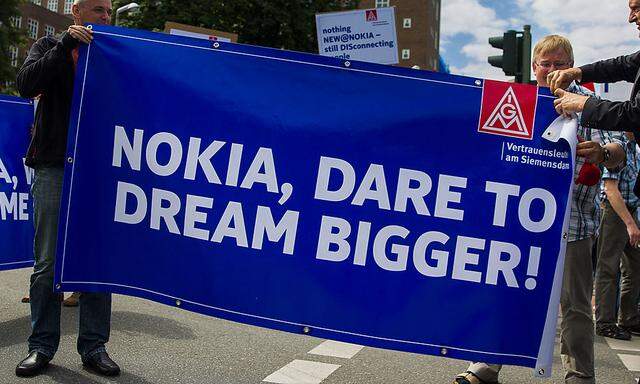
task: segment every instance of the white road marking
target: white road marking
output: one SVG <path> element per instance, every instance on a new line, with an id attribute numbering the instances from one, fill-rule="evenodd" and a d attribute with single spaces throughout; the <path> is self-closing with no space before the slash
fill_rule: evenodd
<path id="1" fill-rule="evenodd" d="M 640 356 L 636 355 L 621 354 L 617 355 L 619 356 L 625 366 L 631 371 L 636 372 L 640 372 Z"/>
<path id="2" fill-rule="evenodd" d="M 622 340 L 618 340 L 606 337 L 604 339 L 610 348 L 615 351 L 625 351 L 635 353 L 640 352 L 640 338 L 635 336 L 630 340 L 626 341 Z M 636 372 L 640 372 L 640 355 L 626 354 L 618 354 L 618 356 L 622 362 L 629 371 Z"/>
<path id="3" fill-rule="evenodd" d="M 625 351 L 640 352 L 640 338 L 634 337 L 629 341 L 618 340 L 610 338 L 604 337 L 605 340 L 611 349 Z"/>
<path id="4" fill-rule="evenodd" d="M 265 382 L 280 384 L 319 384 L 337 369 L 341 366 L 340 365 L 300 360 L 295 360 L 273 373 L 262 381 Z"/>
<path id="5" fill-rule="evenodd" d="M 364 348 L 363 346 L 347 343 L 330 340 L 328 339 L 307 353 L 317 355 L 336 357 L 339 358 L 349 359 L 356 355 L 358 352 Z"/>

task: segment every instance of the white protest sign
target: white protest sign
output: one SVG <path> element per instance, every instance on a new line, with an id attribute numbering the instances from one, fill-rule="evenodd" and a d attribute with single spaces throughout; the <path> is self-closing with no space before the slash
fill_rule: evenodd
<path id="1" fill-rule="evenodd" d="M 395 7 L 361 10 L 321 14 L 316 15 L 316 23 L 320 55 L 351 60 L 356 60 L 384 64 L 395 64 L 399 62 L 398 58 L 397 37 L 395 23 Z"/>

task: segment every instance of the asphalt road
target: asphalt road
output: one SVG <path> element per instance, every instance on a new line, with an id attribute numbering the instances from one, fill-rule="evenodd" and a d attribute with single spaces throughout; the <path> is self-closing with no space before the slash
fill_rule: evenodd
<path id="1" fill-rule="evenodd" d="M 308 382 L 327 384 L 358 383 L 368 384 L 411 383 L 450 383 L 455 374 L 465 370 L 468 362 L 364 347 L 348 358 L 308 353 L 315 348 L 328 345 L 323 339 L 275 331 L 244 325 L 187 312 L 148 301 L 124 296 L 114 296 L 111 340 L 108 346 L 109 353 L 122 367 L 123 373 L 115 379 L 101 378 L 84 369 L 75 348 L 77 325 L 76 309 L 63 307 L 61 347 L 45 374 L 35 378 L 23 379 L 15 377 L 14 370 L 16 363 L 26 355 L 26 340 L 30 331 L 28 305 L 19 302 L 28 289 L 29 269 L 15 271 L 0 272 L 0 384 L 19 383 L 141 383 L 228 383 L 232 384 L 259 383 L 266 379 L 277 382 L 303 383 L 301 377 L 308 377 Z M 640 338 L 630 343 L 627 351 L 613 350 L 603 338 L 597 337 L 595 347 L 598 384 L 619 383 L 635 383 L 636 374 L 630 372 L 620 359 L 619 354 L 640 357 Z M 530 369 L 505 366 L 500 381 L 505 384 L 538 383 L 564 383 L 557 345 L 553 377 L 547 380 L 534 379 Z M 315 376 L 306 376 L 298 370 L 300 366 L 312 365 Z M 355 348 L 347 345 L 346 350 Z"/>

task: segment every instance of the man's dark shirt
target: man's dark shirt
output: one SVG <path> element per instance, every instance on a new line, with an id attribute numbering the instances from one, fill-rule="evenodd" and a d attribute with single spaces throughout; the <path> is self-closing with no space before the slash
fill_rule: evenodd
<path id="1" fill-rule="evenodd" d="M 586 101 L 581 118 L 581 126 L 611 131 L 625 131 L 634 133 L 637 141 L 640 135 L 640 51 L 633 54 L 597 62 L 580 67 L 582 74 L 581 82 L 590 82 L 611 83 L 621 81 L 626 81 L 634 84 L 629 101 L 615 101 L 601 100 L 591 97 Z M 633 191 L 640 198 L 640 175 L 638 175 Z"/>
<path id="2" fill-rule="evenodd" d="M 63 166 L 65 157 L 69 117 L 73 92 L 74 72 L 74 66 L 71 52 L 79 43 L 65 31 L 59 40 L 53 37 L 45 37 L 41 38 L 33 44 L 24 63 L 18 72 L 16 83 L 21 96 L 28 98 L 40 96 L 36 112 L 34 129 L 31 142 L 26 157 L 26 165 L 33 167 Z"/>
<path id="3" fill-rule="evenodd" d="M 623 131 L 634 132 L 637 136 L 640 132 L 640 76 L 640 51 L 630 55 L 597 62 L 580 67 L 582 74 L 582 82 L 610 83 L 624 81 L 635 83 L 629 101 L 621 102 L 617 101 L 599 100 L 592 97 L 587 100 L 581 118 L 581 124 L 585 127 L 613 131 Z"/>

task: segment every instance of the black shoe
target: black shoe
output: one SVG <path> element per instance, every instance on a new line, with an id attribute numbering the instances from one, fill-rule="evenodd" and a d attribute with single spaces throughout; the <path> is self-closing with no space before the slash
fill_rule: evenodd
<path id="1" fill-rule="evenodd" d="M 120 374 L 120 368 L 109 356 L 106 352 L 99 352 L 91 356 L 83 357 L 82 360 L 84 366 L 101 375 L 108 376 L 116 376 Z"/>
<path id="2" fill-rule="evenodd" d="M 614 324 L 609 324 L 601 327 L 596 327 L 596 334 L 600 336 L 621 340 L 631 340 L 631 333 L 627 330 Z"/>
<path id="3" fill-rule="evenodd" d="M 15 374 L 20 377 L 30 377 L 38 375 L 44 372 L 47 368 L 48 364 L 51 359 L 45 355 L 41 353 L 36 351 L 31 351 L 29 355 L 18 364 L 15 370 Z"/>
<path id="4" fill-rule="evenodd" d="M 640 324 L 635 324 L 637 325 L 627 326 L 621 326 L 619 327 L 626 331 L 633 335 L 640 336 Z"/>

